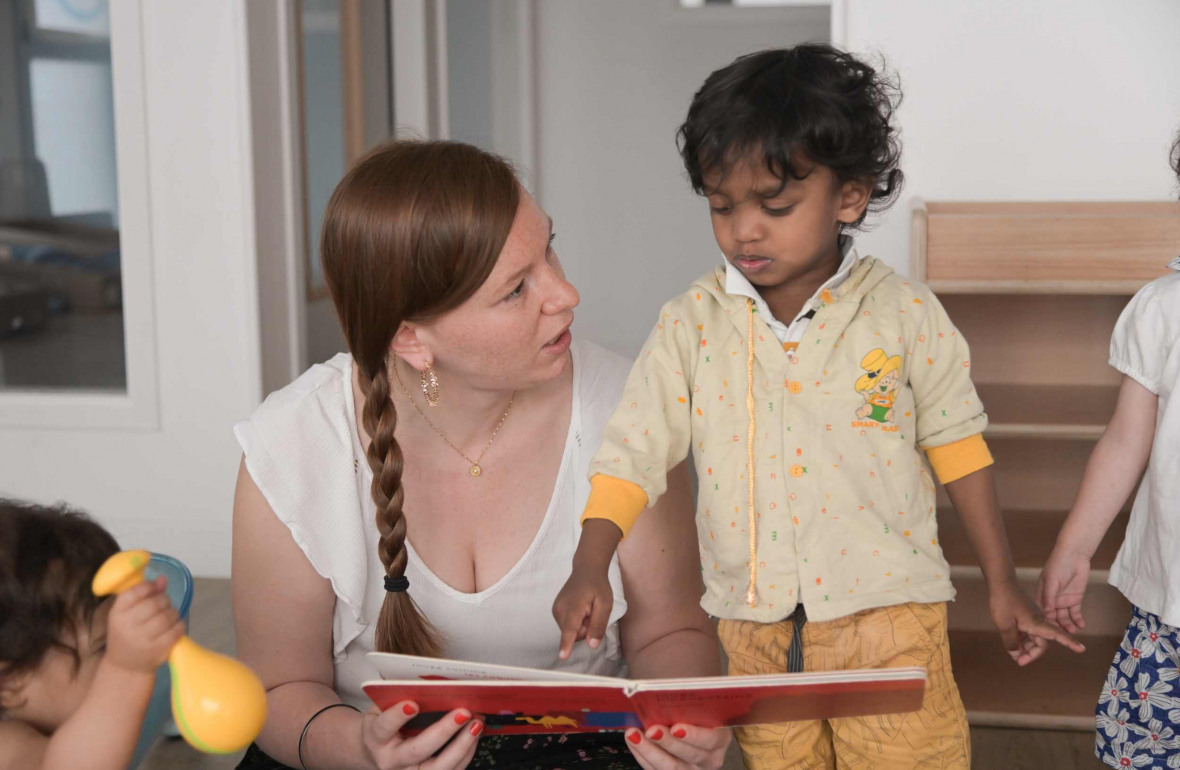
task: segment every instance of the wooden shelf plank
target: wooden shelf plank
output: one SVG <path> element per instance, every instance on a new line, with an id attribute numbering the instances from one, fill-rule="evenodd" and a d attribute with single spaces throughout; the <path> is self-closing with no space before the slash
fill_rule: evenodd
<path id="1" fill-rule="evenodd" d="M 1068 511 L 1040 511 L 1004 510 L 1002 516 L 1012 552 L 1013 562 L 1017 568 L 1041 569 L 1053 549 L 1058 534 L 1068 515 Z M 977 564 L 973 549 L 961 518 L 953 508 L 938 509 L 938 528 L 940 544 L 949 563 L 953 566 Z M 1096 551 L 1092 560 L 1092 571 L 1107 571 L 1112 565 L 1124 536 L 1129 513 L 1123 512 L 1117 517 Z"/>
<path id="2" fill-rule="evenodd" d="M 1180 206 L 1171 203 L 1126 202 L 1121 205 L 1101 203 L 928 203 L 917 212 L 914 226 L 925 231 L 915 244 L 922 251 L 913 261 L 923 270 L 914 276 L 924 281 L 1042 283 L 1046 293 L 1069 289 L 1069 285 L 1082 277 L 1093 286 L 1101 281 L 1145 283 L 1163 274 L 1180 234 Z"/>
<path id="3" fill-rule="evenodd" d="M 1051 217 L 1059 218 L 1082 217 L 1086 218 L 1151 217 L 1174 217 L 1180 214 L 1180 206 L 1170 201 L 941 201 L 926 201 L 925 205 L 930 214 L 986 218 L 998 216 Z"/>
<path id="4" fill-rule="evenodd" d="M 1065 281 L 977 280 L 956 280 L 936 279 L 928 281 L 929 288 L 937 294 L 961 294 L 1082 295 L 1100 295 L 1129 296 L 1134 294 L 1145 285 L 1146 281 L 1139 280 L 1123 281 L 1118 280 L 1104 281 Z"/>
<path id="5" fill-rule="evenodd" d="M 1026 668 L 1017 667 L 1005 651 L 997 633 L 951 630 L 950 643 L 953 672 L 972 725 L 1094 731 L 1094 712 L 1099 694 L 1120 639 L 1112 636 L 1086 638 L 1086 652 L 1077 654 L 1055 645 L 1048 650 L 1043 658 Z"/>
<path id="6" fill-rule="evenodd" d="M 982 582 L 984 578 L 982 570 L 978 565 L 951 565 L 951 576 L 953 581 L 977 581 Z M 1043 567 L 1024 566 L 1015 568 L 1016 577 L 1020 581 L 1027 584 L 1031 595 Z M 1088 579 L 1088 585 L 1107 585 L 1110 577 L 1110 570 L 1097 568 L 1090 571 Z"/>
<path id="7" fill-rule="evenodd" d="M 1097 439 L 1101 437 L 1117 401 L 1118 385 L 1053 385 L 977 383 L 976 387 L 989 419 L 989 426 L 984 436 L 1010 437 Z"/>

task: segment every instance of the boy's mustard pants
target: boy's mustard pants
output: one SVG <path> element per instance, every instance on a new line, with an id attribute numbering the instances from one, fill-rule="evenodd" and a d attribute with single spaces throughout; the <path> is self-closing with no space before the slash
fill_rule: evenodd
<path id="1" fill-rule="evenodd" d="M 918 666 L 927 670 L 927 684 L 922 709 L 914 713 L 799 722 L 737 728 L 736 733 L 747 770 L 871 768 L 875 770 L 970 767 L 970 741 L 966 715 L 951 671 L 945 603 L 930 604 L 908 603 L 861 612 L 831 621 L 806 623 L 802 628 L 803 671 L 818 672 L 851 669 Z M 791 619 L 776 623 L 721 620 L 718 631 L 729 660 L 729 675 L 779 673 L 787 671 L 787 652 L 794 633 Z"/>

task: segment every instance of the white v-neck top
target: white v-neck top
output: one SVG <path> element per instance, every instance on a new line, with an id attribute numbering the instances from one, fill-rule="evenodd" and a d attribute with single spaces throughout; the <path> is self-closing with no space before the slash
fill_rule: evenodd
<path id="1" fill-rule="evenodd" d="M 384 596 L 384 569 L 377 554 L 375 507 L 369 492 L 371 477 L 357 431 L 352 388 L 352 357 L 343 353 L 308 370 L 292 384 L 270 395 L 249 419 L 234 426 L 251 477 L 319 574 L 331 581 L 336 598 L 333 621 L 336 690 L 345 701 L 362 708 L 370 703 L 359 687 L 364 681 L 380 678 L 364 655 L 373 649 L 374 625 Z M 580 532 L 579 520 L 589 493 L 588 469 L 604 425 L 615 407 L 631 365 L 626 359 L 585 341 L 573 343 L 573 386 L 571 416 L 563 456 L 546 514 L 530 546 L 516 564 L 495 584 L 475 594 L 457 591 L 435 575 L 407 542 L 410 594 L 428 619 L 444 635 L 444 656 L 452 659 L 518 665 L 610 676 L 625 674 L 617 623 L 626 610 L 617 560 L 609 572 L 615 596 L 607 638 L 598 652 L 579 644 L 566 662 L 557 660 L 560 633 L 551 613 L 552 602 L 569 575 Z"/>

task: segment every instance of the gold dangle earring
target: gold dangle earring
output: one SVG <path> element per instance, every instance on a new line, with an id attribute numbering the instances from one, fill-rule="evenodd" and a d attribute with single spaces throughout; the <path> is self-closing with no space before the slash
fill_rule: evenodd
<path id="1" fill-rule="evenodd" d="M 439 402 L 439 382 L 437 374 L 433 368 L 432 363 L 428 361 L 426 364 L 426 369 L 420 375 L 422 391 L 429 407 L 433 407 L 437 406 Z"/>

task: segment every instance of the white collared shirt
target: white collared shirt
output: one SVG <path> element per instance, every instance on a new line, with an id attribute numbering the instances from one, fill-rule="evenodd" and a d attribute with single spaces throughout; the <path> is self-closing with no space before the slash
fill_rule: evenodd
<path id="1" fill-rule="evenodd" d="M 843 259 L 836 273 L 824 283 L 802 307 L 800 311 L 788 326 L 774 317 L 767 304 L 758 291 L 739 270 L 727 262 L 725 266 L 726 274 L 725 290 L 728 295 L 748 297 L 753 300 L 761 317 L 784 346 L 790 343 L 798 343 L 802 338 L 811 319 L 811 312 L 821 304 L 820 296 L 825 290 L 832 291 L 847 279 L 858 259 L 853 247 L 853 240 L 850 236 L 840 235 L 839 243 Z"/>

